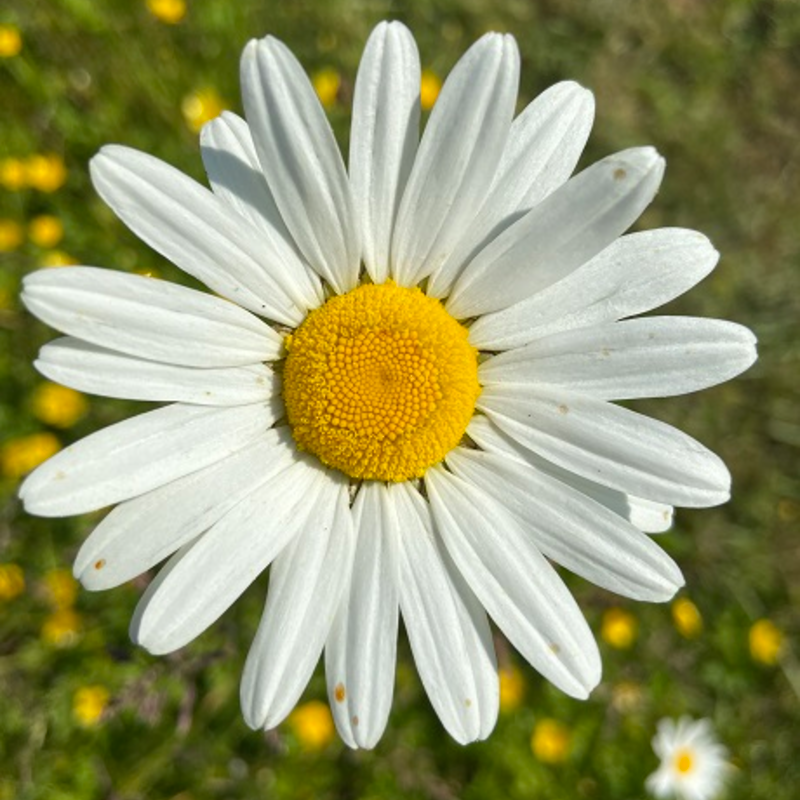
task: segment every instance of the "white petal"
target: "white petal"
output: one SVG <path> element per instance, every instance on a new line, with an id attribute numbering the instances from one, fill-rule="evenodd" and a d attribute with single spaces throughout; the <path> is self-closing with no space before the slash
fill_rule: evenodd
<path id="1" fill-rule="evenodd" d="M 319 305 L 325 300 L 319 279 L 303 259 L 281 216 L 274 198 L 261 169 L 250 131 L 246 121 L 231 112 L 226 111 L 202 127 L 200 136 L 201 152 L 208 179 L 214 193 L 259 228 L 271 245 L 269 256 L 276 264 L 282 264 L 284 280 L 298 282 L 297 292 L 308 297 L 315 296 Z"/>
<path id="2" fill-rule="evenodd" d="M 396 519 L 387 489 L 379 482 L 370 481 L 362 484 L 353 507 L 356 543 L 351 584 L 343 597 L 326 644 L 325 665 L 329 699 L 338 731 L 349 747 L 373 748 L 385 729 L 391 707 L 394 686 L 398 627 L 398 569 Z"/>
<path id="3" fill-rule="evenodd" d="M 96 432 L 59 452 L 29 475 L 20 488 L 19 495 L 29 513 L 47 517 L 64 516 L 88 512 L 140 495 L 216 462 L 245 446 L 274 423 L 277 412 L 267 404 L 219 408 L 175 404 L 139 415 Z"/>
<path id="4" fill-rule="evenodd" d="M 49 343 L 42 348 L 34 365 L 41 374 L 51 380 L 80 391 L 103 396 L 146 401 L 180 402 L 204 405 L 244 405 L 268 400 L 279 392 L 280 380 L 264 363 L 238 367 L 198 369 L 132 358 L 71 337 L 64 337 Z"/>
<path id="5" fill-rule="evenodd" d="M 293 276 L 288 278 L 268 238 L 211 192 L 173 167 L 145 153 L 117 145 L 104 146 L 91 162 L 90 169 L 95 189 L 126 225 L 143 240 L 182 269 L 224 297 L 254 312 L 286 324 L 295 325 L 302 321 L 304 309 L 316 305 L 316 295 L 297 294 L 299 284 Z"/>
<path id="6" fill-rule="evenodd" d="M 417 669 L 432 705 L 450 735 L 462 744 L 487 738 L 495 725 L 499 704 L 499 688 L 493 642 L 486 614 L 454 566 L 433 527 L 429 506 L 409 484 L 395 484 L 388 489 L 398 515 L 397 537 L 400 578 L 400 605 Z"/>
<path id="7" fill-rule="evenodd" d="M 499 427 L 522 444 L 563 468 L 618 490 L 667 504 L 692 507 L 720 505 L 729 499 L 730 475 L 720 459 L 694 439 L 668 425 L 621 407 L 561 390 L 556 393 L 527 387 L 495 386 L 485 388 L 477 404 Z"/>
<path id="8" fill-rule="evenodd" d="M 385 282 L 389 275 L 391 237 L 400 201 L 413 164 L 419 137 L 420 62 L 416 45 L 410 31 L 399 22 L 382 22 L 375 28 L 368 41 L 360 64 L 354 92 L 349 159 L 349 171 L 356 216 L 361 226 L 361 237 L 365 267 L 375 283 Z"/>
<path id="9" fill-rule="evenodd" d="M 546 474 L 512 459 L 457 447 L 447 455 L 447 463 L 454 473 L 489 494 L 521 523 L 535 545 L 547 557 L 597 585 L 622 595 L 644 601 L 663 601 L 671 599 L 684 582 L 680 570 L 673 560 L 647 536 L 602 505 Z"/>
<path id="10" fill-rule="evenodd" d="M 286 467 L 287 434 L 272 429 L 257 437 L 251 444 L 214 464 L 119 505 L 109 513 L 84 542 L 75 560 L 74 573 L 87 589 L 94 591 L 117 586 L 143 573 L 160 562 L 207 530 L 278 470 Z M 290 440 L 289 449 L 295 449 Z"/>
<path id="11" fill-rule="evenodd" d="M 559 333 L 536 340 L 524 347 L 504 352 L 481 364 L 478 375 L 482 386 L 506 383 L 530 386 L 555 386 L 600 399 L 615 400 L 678 395 L 695 391 L 724 382 L 747 369 L 756 360 L 755 337 L 747 328 L 727 321 L 682 317 L 648 317 Z"/>
<path id="12" fill-rule="evenodd" d="M 344 165 L 333 134 L 313 87 L 298 61 L 281 42 L 269 36 L 262 40 L 249 42 L 242 55 L 241 78 L 244 107 L 260 163 L 281 214 L 296 243 L 312 267 L 340 294 L 356 286 L 359 271 L 360 249 L 352 199 Z"/>
<path id="13" fill-rule="evenodd" d="M 253 728 L 273 728 L 287 716 L 301 695 L 319 659 L 336 610 L 350 579 L 354 546 L 352 514 L 348 506 L 348 489 L 346 480 L 329 473 L 326 477 L 328 484 L 319 504 L 299 535 L 276 560 L 272 568 L 266 608 L 246 661 L 241 686 L 241 700 L 245 721 Z"/>
<path id="14" fill-rule="evenodd" d="M 392 277 L 401 285 L 412 286 L 434 271 L 443 263 L 478 211 L 486 197 L 507 140 L 517 95 L 519 71 L 519 55 L 516 43 L 511 35 L 485 34 L 458 62 L 446 80 L 426 127 L 400 206 L 392 243 Z"/>
<path id="15" fill-rule="evenodd" d="M 444 297 L 449 294 L 454 280 L 463 268 L 491 241 L 568 179 L 575 167 L 588 137 L 594 117 L 594 101 L 592 93 L 573 82 L 565 81 L 551 87 L 536 98 L 512 123 L 507 144 L 490 192 L 478 215 L 465 232 L 441 268 L 433 273 L 427 289 L 429 296 Z"/>
<path id="16" fill-rule="evenodd" d="M 685 292 L 705 277 L 716 265 L 719 255 L 705 236 L 695 231 L 680 229 L 657 229 L 623 236 L 587 263 L 558 282 L 507 309 L 484 316 L 475 322 L 470 329 L 470 341 L 474 346 L 487 350 L 502 350 L 521 345 L 549 334 L 601 324 L 648 311 L 660 306 Z"/>
<path id="17" fill-rule="evenodd" d="M 626 518 L 638 529 L 651 535 L 666 532 L 672 527 L 674 511 L 672 506 L 644 499 L 630 494 L 626 495 L 627 511 Z"/>
<path id="18" fill-rule="evenodd" d="M 224 112 L 203 126 L 200 135 L 201 154 L 209 183 L 213 192 L 255 225 L 272 234 L 279 234 L 287 245 L 293 245 L 293 241 L 284 223 L 260 166 L 250 130 L 245 120 L 229 111 Z"/>
<path id="19" fill-rule="evenodd" d="M 600 679 L 601 666 L 596 643 L 576 603 L 554 570 L 511 515 L 489 495 L 437 466 L 426 472 L 425 483 L 435 519 L 445 544 L 456 565 L 489 614 L 521 654 L 545 677 L 570 696 L 585 698 Z"/>
<path id="20" fill-rule="evenodd" d="M 22 300 L 30 311 L 49 325 L 86 341 L 144 359 L 197 367 L 220 367 L 244 365 L 277 358 L 282 348 L 282 339 L 274 330 L 250 313 L 222 299 L 171 283 L 142 276 L 89 267 L 66 267 L 55 270 L 41 270 L 24 277 Z"/>
<path id="21" fill-rule="evenodd" d="M 562 279 L 608 246 L 632 224 L 653 199 L 663 176 L 665 162 L 652 147 L 644 147 L 623 151 L 594 164 L 566 183 L 490 243 L 461 273 L 446 304 L 448 311 L 457 318 L 473 317 L 506 308 Z"/>
<path id="22" fill-rule="evenodd" d="M 472 418 L 466 432 L 482 449 L 504 455 L 527 464 L 573 488 L 626 519 L 638 529 L 648 533 L 658 533 L 666 531 L 672 526 L 673 506 L 658 503 L 621 492 L 582 477 L 559 467 L 524 447 L 498 429 L 485 416 L 479 415 Z"/>
<path id="23" fill-rule="evenodd" d="M 322 472 L 302 461 L 292 464 L 292 450 L 286 447 L 280 454 L 282 468 L 265 480 L 218 521 L 188 549 L 163 577 L 161 573 L 150 585 L 138 604 L 131 625 L 131 639 L 156 655 L 168 653 L 182 647 L 197 637 L 222 615 L 301 530 L 311 516 L 320 491 Z"/>

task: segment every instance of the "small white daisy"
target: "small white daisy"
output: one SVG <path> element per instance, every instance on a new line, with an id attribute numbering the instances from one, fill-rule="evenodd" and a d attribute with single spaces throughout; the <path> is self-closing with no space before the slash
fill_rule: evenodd
<path id="1" fill-rule="evenodd" d="M 246 121 L 227 112 L 202 129 L 201 146 L 211 192 L 154 157 L 120 146 L 107 146 L 91 162 L 92 179 L 100 195 L 138 236 L 221 297 L 147 278 L 83 266 L 38 272 L 25 279 L 23 300 L 34 315 L 69 335 L 44 347 L 35 365 L 48 378 L 97 395 L 172 403 L 101 431 L 58 454 L 29 477 L 19 491 L 29 512 L 45 516 L 79 514 L 120 503 L 91 534 L 76 559 L 75 573 L 89 590 L 112 588 L 170 558 L 139 603 L 131 628 L 133 639 L 157 655 L 183 647 L 207 628 L 272 564 L 266 608 L 245 667 L 241 695 L 245 718 L 253 728 L 271 728 L 285 718 L 304 690 L 324 647 L 330 701 L 340 734 L 351 747 L 373 747 L 386 725 L 393 693 L 398 623 L 402 615 L 423 685 L 446 729 L 461 743 L 487 737 L 498 715 L 498 682 L 489 616 L 533 666 L 566 693 L 583 699 L 600 680 L 600 661 L 593 635 L 550 560 L 612 591 L 640 600 L 667 601 L 683 582 L 679 567 L 646 535 L 669 528 L 673 506 L 711 506 L 729 499 L 729 472 L 716 456 L 679 431 L 608 401 L 686 393 L 728 380 L 755 359 L 754 337 L 740 325 L 712 320 L 660 316 L 620 321 L 676 298 L 710 272 L 719 257 L 706 238 L 693 230 L 662 229 L 620 237 L 656 195 L 665 162 L 652 148 L 635 148 L 606 158 L 570 179 L 593 122 L 593 95 L 573 82 L 554 85 L 514 118 L 520 57 L 512 36 L 489 33 L 468 50 L 447 79 L 420 140 L 420 63 L 413 37 L 400 23 L 381 23 L 370 37 L 357 75 L 348 171 L 312 85 L 289 49 L 272 37 L 248 43 L 240 63 Z"/>
<path id="2" fill-rule="evenodd" d="M 727 761 L 727 749 L 716 741 L 710 722 L 706 719 L 695 721 L 683 716 L 676 722 L 667 718 L 659 721 L 656 735 L 651 745 L 661 761 L 659 768 L 646 779 L 646 787 L 656 798 L 677 798 L 681 800 L 711 800 L 718 795 L 732 767 Z"/>

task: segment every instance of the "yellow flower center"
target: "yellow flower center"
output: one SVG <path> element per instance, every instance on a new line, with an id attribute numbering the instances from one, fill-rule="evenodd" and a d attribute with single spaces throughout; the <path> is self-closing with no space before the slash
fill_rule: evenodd
<path id="1" fill-rule="evenodd" d="M 317 455 L 322 462 L 354 478 L 399 481 L 420 477 L 458 444 L 471 417 L 480 391 L 477 375 L 477 351 L 467 342 L 468 331 L 446 312 L 439 301 L 415 289 L 402 288 L 390 282 L 382 285 L 363 285 L 346 294 L 333 298 L 310 314 L 293 335 L 288 337 L 283 390 L 289 424 L 298 447 Z"/>
<path id="2" fill-rule="evenodd" d="M 680 750 L 675 757 L 675 766 L 678 772 L 682 774 L 685 774 L 691 771 L 693 767 L 693 758 L 691 753 L 687 750 Z"/>

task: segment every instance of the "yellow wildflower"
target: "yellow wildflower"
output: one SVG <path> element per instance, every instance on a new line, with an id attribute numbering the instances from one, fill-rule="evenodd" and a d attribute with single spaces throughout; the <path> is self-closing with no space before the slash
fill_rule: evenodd
<path id="1" fill-rule="evenodd" d="M 601 626 L 601 638 L 608 644 L 617 649 L 626 649 L 632 646 L 636 638 L 638 630 L 638 624 L 636 618 L 629 612 L 620 608 L 610 608 L 603 614 Z"/>
<path id="2" fill-rule="evenodd" d="M 702 617 L 698 609 L 695 604 L 686 598 L 679 598 L 673 602 L 671 609 L 673 621 L 678 632 L 686 638 L 695 638 L 702 632 L 703 624 Z"/>
<path id="3" fill-rule="evenodd" d="M 40 266 L 45 267 L 61 267 L 74 265 L 78 263 L 76 259 L 63 251 L 57 250 L 52 250 L 45 254 L 41 260 Z"/>
<path id="4" fill-rule="evenodd" d="M 61 449 L 60 441 L 50 432 L 41 432 L 7 441 L 0 448 L 0 469 L 4 477 L 16 479 L 22 477 Z"/>
<path id="5" fill-rule="evenodd" d="M 185 96 L 182 102 L 181 109 L 186 123 L 193 132 L 199 132 L 203 125 L 223 112 L 226 107 L 223 100 L 214 88 L 206 87 L 197 90 Z"/>
<path id="6" fill-rule="evenodd" d="M 8 219 L 0 219 L 0 252 L 9 252 L 19 247 L 23 240 L 23 233 L 22 226 L 14 220 Z"/>
<path id="7" fill-rule="evenodd" d="M 43 579 L 43 583 L 46 591 L 48 602 L 56 609 L 62 609 L 69 608 L 73 605 L 77 595 L 78 586 L 77 582 L 69 570 L 63 569 L 54 569 L 46 573 Z"/>
<path id="8" fill-rule="evenodd" d="M 56 246 L 60 242 L 63 237 L 64 232 L 63 225 L 57 217 L 45 214 L 33 218 L 30 222 L 28 228 L 28 235 L 30 240 L 38 246 L 45 248 L 51 248 Z"/>
<path id="9" fill-rule="evenodd" d="M 323 749 L 334 739 L 335 731 L 332 717 L 328 704 L 318 701 L 311 701 L 297 707 L 288 718 L 288 722 L 297 738 L 305 748 L 313 750 Z"/>
<path id="10" fill-rule="evenodd" d="M 54 192 L 63 186 L 67 177 L 67 170 L 62 158 L 56 154 L 35 154 L 27 159 L 25 163 L 26 182 L 29 186 L 42 192 L 49 193 Z"/>
<path id="11" fill-rule="evenodd" d="M 749 646 L 752 659 L 767 665 L 772 665 L 776 664 L 780 655 L 783 645 L 784 636 L 781 630 L 771 621 L 767 619 L 760 619 L 751 626 L 749 633 Z"/>
<path id="12" fill-rule="evenodd" d="M 499 670 L 499 697 L 500 711 L 507 712 L 513 711 L 519 707 L 522 702 L 525 692 L 525 680 L 520 670 L 514 666 L 504 667 Z"/>
<path id="13" fill-rule="evenodd" d="M 5 158 L 0 163 L 0 184 L 6 189 L 10 191 L 17 191 L 25 187 L 26 183 L 26 172 L 24 162 L 17 158 Z"/>
<path id="14" fill-rule="evenodd" d="M 81 616 L 71 608 L 61 608 L 47 616 L 41 630 L 41 637 L 47 643 L 56 647 L 65 648 L 73 646 L 77 643 L 82 626 Z"/>
<path id="15" fill-rule="evenodd" d="M 182 0 L 147 0 L 147 7 L 150 13 L 162 22 L 173 25 L 179 23 L 184 17 L 186 13 L 186 3 Z"/>
<path id="16" fill-rule="evenodd" d="M 32 411 L 36 417 L 47 424 L 62 428 L 68 428 L 85 415 L 88 409 L 88 404 L 84 395 L 72 389 L 50 382 L 45 382 L 38 385 L 34 391 L 32 398 Z"/>
<path id="17" fill-rule="evenodd" d="M 341 76 L 336 70 L 330 67 L 326 67 L 316 72 L 312 77 L 312 82 L 318 96 L 323 106 L 329 109 L 335 104 L 341 84 Z"/>
<path id="18" fill-rule="evenodd" d="M 569 728 L 559 721 L 545 717 L 537 722 L 531 737 L 531 748 L 536 758 L 543 763 L 554 764 L 563 762 L 569 754 L 571 737 Z"/>
<path id="19" fill-rule="evenodd" d="M 23 571 L 17 564 L 11 563 L 0 564 L 0 601 L 8 601 L 13 599 L 22 594 L 25 589 L 25 579 Z"/>
<path id="20" fill-rule="evenodd" d="M 423 110 L 428 110 L 432 109 L 437 99 L 442 86 L 442 82 L 438 75 L 430 70 L 426 69 L 422 71 L 421 80 L 420 103 Z"/>
<path id="21" fill-rule="evenodd" d="M 11 25 L 0 25 L 0 58 L 9 58 L 17 55 L 22 50 L 22 38 L 18 29 Z"/>
<path id="22" fill-rule="evenodd" d="M 99 723 L 110 699 L 110 694 L 107 688 L 101 685 L 90 685 L 79 688 L 73 695 L 73 715 L 78 724 L 84 727 L 94 727 Z"/>

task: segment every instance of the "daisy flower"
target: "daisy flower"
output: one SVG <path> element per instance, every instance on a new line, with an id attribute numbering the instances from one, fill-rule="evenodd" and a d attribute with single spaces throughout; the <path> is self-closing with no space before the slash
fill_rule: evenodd
<path id="1" fill-rule="evenodd" d="M 695 721 L 683 716 L 677 722 L 667 718 L 660 720 L 652 745 L 656 754 L 661 760 L 659 768 L 647 778 L 646 787 L 656 798 L 677 798 L 681 800 L 711 800 L 718 794 L 732 766 L 726 761 L 727 749 L 716 741 L 710 722 L 706 719 Z"/>
<path id="2" fill-rule="evenodd" d="M 626 597 L 664 602 L 683 584 L 679 567 L 646 535 L 669 528 L 673 506 L 713 506 L 729 498 L 729 474 L 720 460 L 691 437 L 608 401 L 686 393 L 729 379 L 754 361 L 754 339 L 747 329 L 723 321 L 674 317 L 622 319 L 648 311 L 686 291 L 714 267 L 718 253 L 694 230 L 666 229 L 621 236 L 656 194 L 665 163 L 652 147 L 636 148 L 608 157 L 570 179 L 594 119 L 592 93 L 569 81 L 548 89 L 515 118 L 520 54 L 511 35 L 487 34 L 469 49 L 448 77 L 420 139 L 420 58 L 409 30 L 396 22 L 379 24 L 368 41 L 356 80 L 348 169 L 310 81 L 287 47 L 272 37 L 248 43 L 240 63 L 246 121 L 226 111 L 203 128 L 200 142 L 211 191 L 152 156 L 121 146 L 106 146 L 90 163 L 95 188 L 131 231 L 214 293 L 88 266 L 36 272 L 25 280 L 23 300 L 33 314 L 68 335 L 43 347 L 35 366 L 47 377 L 83 392 L 169 404 L 88 436 L 39 467 L 19 490 L 29 512 L 45 516 L 80 514 L 116 504 L 79 551 L 74 572 L 90 591 L 116 586 L 168 559 L 140 601 L 131 626 L 132 639 L 157 655 L 185 646 L 222 615 L 268 565 L 272 564 L 266 606 L 245 666 L 240 695 L 245 719 L 254 728 L 271 728 L 289 715 L 323 653 L 335 725 L 348 746 L 373 747 L 385 727 L 392 700 L 399 618 L 403 619 L 422 683 L 445 728 L 461 743 L 487 737 L 497 720 L 499 688 L 489 617 L 539 672 L 572 697 L 585 698 L 601 677 L 598 649 L 587 623 L 550 561 Z"/>

